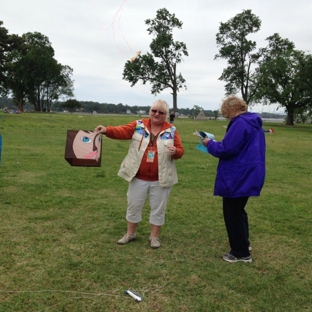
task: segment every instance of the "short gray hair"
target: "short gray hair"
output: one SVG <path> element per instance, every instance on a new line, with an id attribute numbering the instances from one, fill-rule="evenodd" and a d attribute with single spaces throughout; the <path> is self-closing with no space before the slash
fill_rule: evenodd
<path id="1" fill-rule="evenodd" d="M 150 114 L 152 109 L 157 109 L 165 112 L 166 114 L 166 118 L 168 118 L 169 114 L 169 106 L 166 101 L 159 99 L 160 100 L 156 100 L 152 105 L 150 109 Z"/>
<path id="2" fill-rule="evenodd" d="M 247 111 L 248 107 L 248 106 L 244 100 L 234 95 L 231 95 L 224 99 L 221 105 L 221 109 L 220 110 L 222 115 L 226 118 L 228 118 L 230 112 L 243 112 Z"/>

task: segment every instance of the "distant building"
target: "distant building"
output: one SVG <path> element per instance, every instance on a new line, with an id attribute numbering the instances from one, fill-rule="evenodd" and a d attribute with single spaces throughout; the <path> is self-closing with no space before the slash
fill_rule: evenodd
<path id="1" fill-rule="evenodd" d="M 137 111 L 137 114 L 140 115 L 145 115 L 146 113 L 146 111 L 144 110 L 141 110 Z"/>
<path id="2" fill-rule="evenodd" d="M 206 118 L 204 111 L 202 109 L 197 116 L 196 119 L 199 120 L 207 120 L 207 116 Z"/>

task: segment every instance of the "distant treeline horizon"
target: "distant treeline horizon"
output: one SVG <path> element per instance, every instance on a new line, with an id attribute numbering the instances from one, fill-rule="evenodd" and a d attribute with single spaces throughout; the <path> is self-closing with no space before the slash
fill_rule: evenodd
<path id="1" fill-rule="evenodd" d="M 86 113 L 94 113 L 94 112 L 102 114 L 141 114 L 148 113 L 150 106 L 134 106 L 124 105 L 120 103 L 119 104 L 107 103 L 102 103 L 90 101 L 77 101 L 81 104 L 81 108 L 76 111 L 80 111 Z M 0 97 L 0 109 L 6 108 L 12 110 L 16 109 L 17 107 L 15 104 L 13 99 L 11 98 Z M 181 115 L 192 116 L 197 116 L 198 112 L 198 106 L 191 108 L 178 108 L 177 112 Z M 65 108 L 61 106 L 66 102 L 64 101 L 54 101 L 51 107 L 51 112 L 63 112 Z M 208 110 L 202 109 L 206 117 L 215 117 L 218 111 L 219 110 Z M 281 114 L 262 112 L 260 115 L 265 118 L 273 118 L 280 117 Z M 34 111 L 34 105 L 27 102 L 24 106 L 24 112 Z M 46 111 L 43 105 L 43 111 Z"/>

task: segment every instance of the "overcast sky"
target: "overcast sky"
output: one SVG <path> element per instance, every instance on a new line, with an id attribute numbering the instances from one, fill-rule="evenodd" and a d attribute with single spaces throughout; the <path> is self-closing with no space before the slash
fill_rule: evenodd
<path id="1" fill-rule="evenodd" d="M 189 55 L 177 68 L 186 80 L 188 90 L 181 90 L 178 95 L 178 108 L 192 108 L 197 105 L 207 110 L 218 109 L 224 94 L 224 82 L 218 80 L 226 63 L 222 60 L 213 60 L 218 51 L 216 43 L 216 36 L 221 22 L 226 22 L 231 18 L 247 9 L 251 9 L 253 14 L 257 15 L 263 23 L 255 38 L 259 48 L 265 46 L 265 39 L 275 33 L 294 42 L 297 50 L 312 51 L 312 32 L 311 28 L 312 0 L 263 0 L 259 1 L 249 0 L 161 0 L 155 1 L 145 0 L 21 0 L 0 0 L 0 19 L 9 33 L 21 35 L 27 32 L 39 32 L 48 37 L 55 51 L 55 57 L 60 64 L 70 66 L 73 70 L 75 96 L 76 100 L 129 105 L 148 106 L 161 97 L 172 107 L 172 96 L 168 88 L 156 97 L 150 93 L 150 86 L 138 83 L 133 87 L 121 77 L 125 63 L 139 50 L 144 54 L 150 50 L 149 46 L 153 37 L 146 32 L 145 19 L 155 19 L 157 9 L 165 8 L 183 22 L 182 29 L 174 31 L 174 40 L 183 41 L 187 46 Z M 275 112 L 274 106 L 259 107 L 252 110 Z"/>

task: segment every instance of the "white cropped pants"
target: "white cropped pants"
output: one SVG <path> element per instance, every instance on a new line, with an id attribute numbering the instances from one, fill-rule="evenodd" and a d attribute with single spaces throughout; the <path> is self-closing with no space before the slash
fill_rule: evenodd
<path id="1" fill-rule="evenodd" d="M 150 212 L 150 217 L 149 222 L 154 225 L 161 226 L 165 223 L 165 215 L 167 204 L 171 189 L 171 187 L 161 188 L 158 181 L 146 181 L 134 178 L 129 184 L 127 195 L 128 206 L 126 216 L 127 221 L 134 223 L 139 223 L 142 219 L 142 210 L 147 197 L 149 194 Z"/>

